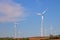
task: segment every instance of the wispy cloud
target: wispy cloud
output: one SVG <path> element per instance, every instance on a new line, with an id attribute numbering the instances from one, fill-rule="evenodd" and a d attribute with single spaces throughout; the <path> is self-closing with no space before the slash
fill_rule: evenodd
<path id="1" fill-rule="evenodd" d="M 8 1 L 10 0 L 0 0 L 0 22 L 9 22 L 20 21 L 25 15 L 25 11 L 24 7 L 20 6 L 22 5 L 14 2 L 13 1 L 13 0 Z"/>

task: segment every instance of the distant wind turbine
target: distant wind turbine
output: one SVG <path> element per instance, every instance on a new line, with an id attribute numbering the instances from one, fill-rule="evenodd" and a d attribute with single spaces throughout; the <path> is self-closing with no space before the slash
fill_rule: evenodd
<path id="1" fill-rule="evenodd" d="M 51 24 L 50 29 L 51 33 L 50 33 L 52 36 L 53 32 L 52 34 L 53 30 L 53 26 Z"/>
<path id="2" fill-rule="evenodd" d="M 15 30 L 14 38 L 16 38 L 16 30 L 17 32 L 16 28 L 18 23 L 15 22 L 14 25 L 14 32 Z"/>
<path id="3" fill-rule="evenodd" d="M 44 15 L 46 12 L 48 8 L 47 9 L 42 12 L 43 13 L 38 13 L 38 16 L 39 14 L 42 18 L 41 27 L 41 36 L 44 36 Z"/>

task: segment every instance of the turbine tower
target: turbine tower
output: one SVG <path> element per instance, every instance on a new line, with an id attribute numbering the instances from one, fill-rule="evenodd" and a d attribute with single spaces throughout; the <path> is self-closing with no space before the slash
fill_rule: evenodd
<path id="1" fill-rule="evenodd" d="M 44 36 L 44 15 L 46 12 L 48 8 L 47 9 L 42 12 L 43 13 L 38 13 L 38 16 L 39 14 L 42 18 L 41 25 L 41 36 Z"/>

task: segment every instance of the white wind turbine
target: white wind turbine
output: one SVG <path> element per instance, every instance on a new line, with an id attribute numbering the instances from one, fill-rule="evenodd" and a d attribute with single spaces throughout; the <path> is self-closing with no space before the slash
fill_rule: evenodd
<path id="1" fill-rule="evenodd" d="M 53 26 L 51 24 L 50 28 L 50 32 L 51 30 L 50 34 L 53 35 Z"/>
<path id="2" fill-rule="evenodd" d="M 17 28 L 17 24 L 19 23 L 15 22 L 14 25 L 14 34 L 15 32 L 14 37 L 15 39 L 17 34 L 16 33 L 17 29 L 15 28 Z"/>
<path id="3" fill-rule="evenodd" d="M 46 12 L 48 8 L 47 9 L 42 12 L 43 13 L 38 13 L 38 16 L 39 14 L 42 18 L 41 25 L 41 36 L 44 36 L 44 15 Z"/>

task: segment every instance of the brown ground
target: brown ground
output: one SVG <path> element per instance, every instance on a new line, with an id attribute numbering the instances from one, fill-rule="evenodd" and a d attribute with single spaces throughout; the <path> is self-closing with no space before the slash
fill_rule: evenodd
<path id="1" fill-rule="evenodd" d="M 29 38 L 29 40 L 47 40 L 49 38 L 47 37 L 33 37 Z M 49 39 L 52 40 L 60 40 L 60 39 Z"/>

